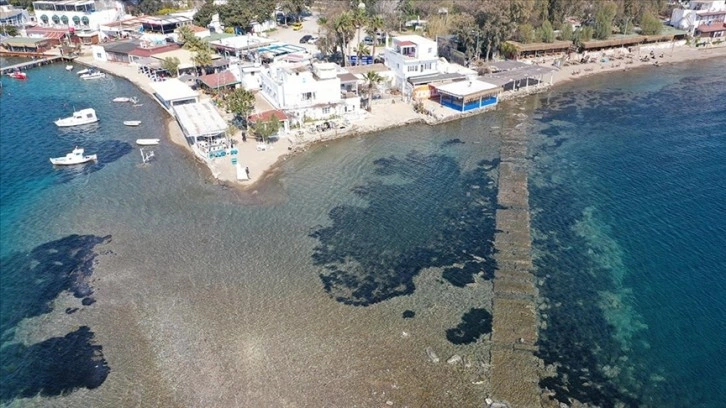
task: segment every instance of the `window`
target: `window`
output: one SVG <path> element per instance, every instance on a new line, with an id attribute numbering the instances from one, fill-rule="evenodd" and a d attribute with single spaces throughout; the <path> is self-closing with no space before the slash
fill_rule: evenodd
<path id="1" fill-rule="evenodd" d="M 427 63 L 423 65 L 422 71 L 425 70 L 431 70 L 432 68 L 432 63 Z"/>
<path id="2" fill-rule="evenodd" d="M 306 93 L 302 93 L 302 100 L 304 101 L 308 101 L 313 99 L 313 93 L 311 92 L 304 92 Z"/>
<path id="3" fill-rule="evenodd" d="M 325 107 L 322 109 L 322 113 L 326 115 L 329 114 L 330 114 L 331 108 L 329 107 Z"/>
<path id="4" fill-rule="evenodd" d="M 75 15 L 72 19 L 73 22 L 75 26 L 79 26 L 80 24 L 80 17 L 76 16 Z"/>

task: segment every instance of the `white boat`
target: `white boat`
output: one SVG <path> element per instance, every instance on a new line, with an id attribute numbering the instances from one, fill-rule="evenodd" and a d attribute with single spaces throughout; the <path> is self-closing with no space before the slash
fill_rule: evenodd
<path id="1" fill-rule="evenodd" d="M 134 120 L 130 121 L 124 121 L 123 124 L 127 126 L 139 126 L 141 123 L 142 122 L 137 120 Z"/>
<path id="2" fill-rule="evenodd" d="M 73 65 L 68 65 L 64 68 L 68 71 L 72 71 L 74 69 Z"/>
<path id="3" fill-rule="evenodd" d="M 72 152 L 63 157 L 54 158 L 50 158 L 50 162 L 54 165 L 75 165 L 97 160 L 97 154 L 89 155 L 84 155 L 84 148 L 75 147 Z"/>
<path id="4" fill-rule="evenodd" d="M 90 73 L 83 74 L 79 77 L 84 80 L 101 79 L 106 77 L 106 74 L 101 72 L 88 72 Z"/>
<path id="5" fill-rule="evenodd" d="M 57 126 L 62 127 L 67 127 L 88 124 L 98 122 L 98 118 L 94 109 L 89 108 L 78 111 L 74 111 L 72 116 L 64 118 L 61 118 L 54 122 Z"/>
<path id="6" fill-rule="evenodd" d="M 160 141 L 160 139 L 137 139 L 136 142 L 137 145 L 145 146 L 158 145 Z"/>
<path id="7" fill-rule="evenodd" d="M 77 75 L 82 75 L 90 73 L 92 71 L 89 69 L 83 69 L 81 70 L 76 72 Z"/>
<path id="8" fill-rule="evenodd" d="M 117 97 L 112 100 L 112 101 L 118 103 L 122 103 L 129 102 L 133 104 L 137 104 L 138 100 L 136 97 Z"/>

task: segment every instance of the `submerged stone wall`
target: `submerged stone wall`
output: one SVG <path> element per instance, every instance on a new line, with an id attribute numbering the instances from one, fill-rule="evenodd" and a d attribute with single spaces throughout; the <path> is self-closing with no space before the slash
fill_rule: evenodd
<path id="1" fill-rule="evenodd" d="M 493 399 L 507 403 L 511 408 L 519 407 L 528 408 L 541 407 L 541 391 L 539 387 L 539 359 L 535 356 L 538 332 L 537 325 L 536 300 L 537 294 L 532 268 L 529 201 L 528 196 L 527 136 L 525 132 L 513 129 L 503 137 L 500 155 L 501 160 L 499 173 L 498 208 L 496 215 L 495 254 L 497 265 L 494 282 L 493 321 L 491 359 L 492 368 L 491 377 Z"/>

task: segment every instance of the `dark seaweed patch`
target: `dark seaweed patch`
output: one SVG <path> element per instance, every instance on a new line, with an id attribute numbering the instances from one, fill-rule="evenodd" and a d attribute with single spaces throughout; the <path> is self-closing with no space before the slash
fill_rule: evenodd
<path id="1" fill-rule="evenodd" d="M 416 312 L 411 310 L 407 310 L 402 313 L 402 317 L 405 319 L 407 319 L 414 318 L 416 313 L 414 313 Z"/>
<path id="2" fill-rule="evenodd" d="M 87 326 L 83 326 L 63 337 L 56 337 L 28 346 L 16 343 L 4 346 L 0 355 L 0 365 L 2 369 L 2 382 L 0 382 L 0 400 L 6 402 L 16 398 L 30 398 L 39 394 L 45 396 L 59 396 L 83 387 L 90 389 L 98 388 L 106 379 L 110 370 L 103 356 L 102 347 L 93 343 L 94 334 Z"/>
<path id="3" fill-rule="evenodd" d="M 324 268 L 320 276 L 324 289 L 337 301 L 351 305 L 365 306 L 414 291 L 413 278 L 424 268 L 467 264 L 468 271 L 493 271 L 494 212 L 496 196 L 496 185 L 487 171 L 494 162 L 483 162 L 475 169 L 463 175 L 454 159 L 441 155 L 428 155 L 412 152 L 404 158 L 390 157 L 375 161 L 375 174 L 381 178 L 353 188 L 353 192 L 368 202 L 367 207 L 339 206 L 330 211 L 331 226 L 315 228 L 310 236 L 319 240 L 312 256 L 313 263 Z M 396 175 L 399 183 L 385 184 L 385 177 Z"/>
<path id="4" fill-rule="evenodd" d="M 472 308 L 471 310 L 463 315 L 461 323 L 455 328 L 446 330 L 446 338 L 452 343 L 457 345 L 468 344 L 476 342 L 479 337 L 485 334 L 491 333 L 492 327 L 492 316 L 487 310 L 483 309 Z"/>
<path id="5" fill-rule="evenodd" d="M 110 241 L 110 236 L 102 237 L 87 235 L 71 235 L 64 238 L 43 244 L 26 253 L 14 253 L 0 259 L 0 268 L 3 272 L 3 283 L 0 287 L 0 317 L 0 330 L 4 341 L 9 341 L 8 336 L 12 337 L 12 330 L 22 319 L 37 316 L 51 311 L 51 303 L 62 291 L 69 291 L 79 298 L 84 298 L 85 302 L 91 301 L 92 289 L 87 282 L 88 277 L 92 274 L 95 257 L 94 246 Z"/>
<path id="6" fill-rule="evenodd" d="M 462 267 L 450 267 L 443 270 L 442 277 L 453 285 L 458 287 L 462 287 L 475 282 L 474 277 L 482 272 L 482 262 L 468 262 Z M 488 278 L 492 277 L 488 274 L 487 274 Z"/>

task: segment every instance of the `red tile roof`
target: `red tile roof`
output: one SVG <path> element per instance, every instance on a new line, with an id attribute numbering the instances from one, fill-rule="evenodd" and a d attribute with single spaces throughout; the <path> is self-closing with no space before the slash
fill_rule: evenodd
<path id="1" fill-rule="evenodd" d="M 402 41 L 397 44 L 400 46 L 415 46 L 417 45 L 413 42 L 409 41 Z"/>
<path id="2" fill-rule="evenodd" d="M 239 83 L 235 76 L 229 71 L 222 71 L 222 72 L 200 76 L 198 79 L 208 87 L 213 89 L 221 87 L 235 84 Z"/>
<path id="3" fill-rule="evenodd" d="M 704 33 L 709 33 L 713 32 L 726 31 L 726 24 L 722 23 L 721 24 L 715 23 L 716 24 L 706 25 L 700 25 L 697 29 L 697 31 Z"/>
<path id="4" fill-rule="evenodd" d="M 167 44 L 169 45 L 157 46 L 159 47 L 146 48 L 138 47 L 128 53 L 130 55 L 144 57 L 149 57 L 155 54 L 175 50 L 181 47 L 176 44 Z"/>
<path id="5" fill-rule="evenodd" d="M 270 120 L 273 115 L 277 117 L 280 121 L 284 121 L 288 119 L 288 118 L 284 112 L 277 110 L 271 110 L 251 115 L 248 118 L 250 122 L 265 121 Z"/>

